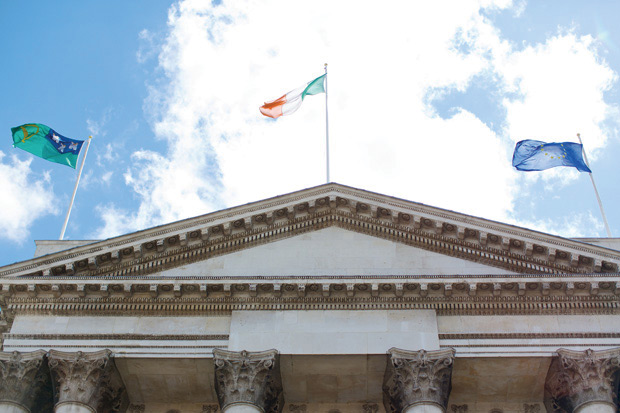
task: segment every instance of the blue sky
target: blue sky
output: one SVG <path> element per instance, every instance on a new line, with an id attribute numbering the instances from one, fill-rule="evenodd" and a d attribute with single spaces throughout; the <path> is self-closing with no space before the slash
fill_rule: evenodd
<path id="1" fill-rule="evenodd" d="M 0 74 L 5 99 L 0 104 L 0 129 L 5 131 L 4 143 L 0 143 L 0 208 L 0 266 L 30 258 L 34 252 L 34 240 L 58 239 L 76 177 L 75 170 L 34 157 L 11 146 L 10 128 L 24 123 L 41 122 L 74 139 L 94 135 L 65 239 L 100 239 L 324 183 L 324 103 L 321 96 L 308 97 L 297 114 L 274 121 L 260 116 L 258 106 L 322 74 L 323 62 L 329 62 L 331 164 L 332 181 L 565 236 L 606 236 L 589 177 L 569 168 L 533 173 L 516 172 L 509 166 L 513 147 L 518 140 L 575 141 L 577 131 L 582 134 L 614 237 L 620 235 L 618 176 L 618 73 L 620 69 L 620 37 L 614 18 L 620 14 L 620 4 L 613 1 L 557 1 L 531 2 L 502 0 L 393 3 L 378 10 L 374 2 L 314 2 L 312 7 L 276 0 L 223 2 L 142 0 L 129 2 L 0 2 L 0 51 L 4 59 Z"/>

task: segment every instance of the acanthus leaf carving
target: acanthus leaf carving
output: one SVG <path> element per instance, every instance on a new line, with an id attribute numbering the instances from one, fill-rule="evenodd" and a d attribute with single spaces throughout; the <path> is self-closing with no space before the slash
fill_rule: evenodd
<path id="1" fill-rule="evenodd" d="M 233 403 L 248 403 L 256 405 L 266 413 L 280 413 L 284 407 L 284 402 L 279 363 L 279 353 L 275 350 L 260 352 L 251 352 L 245 351 L 237 352 L 218 349 L 214 349 L 215 385 L 219 403 L 222 409 Z"/>
<path id="2" fill-rule="evenodd" d="M 42 350 L 32 352 L 22 353 L 16 351 L 12 352 L 0 352 L 0 401 L 6 401 L 14 403 L 24 407 L 30 411 L 45 412 L 51 412 L 53 409 L 53 403 L 51 391 L 51 383 L 49 377 L 49 371 L 45 359 L 46 352 Z"/>
<path id="3" fill-rule="evenodd" d="M 620 369 L 620 349 L 597 351 L 589 349 L 582 352 L 563 349 L 558 349 L 558 355 L 551 363 L 546 378 L 544 396 L 544 403 L 548 412 L 562 413 L 575 411 L 584 404 L 593 402 L 604 403 L 617 406 L 618 382 L 618 373 Z"/>
<path id="4" fill-rule="evenodd" d="M 420 403 L 437 405 L 446 411 L 448 399 L 451 388 L 451 377 L 455 351 L 451 349 L 435 351 L 410 351 L 393 348 L 388 351 L 388 360 L 385 373 L 383 387 L 383 396 L 386 413 L 399 413 L 403 411 L 409 406 Z"/>
<path id="5" fill-rule="evenodd" d="M 123 382 L 112 358 L 110 350 L 103 350 L 89 353 L 77 352 L 64 352 L 56 350 L 50 350 L 48 354 L 48 362 L 54 387 L 54 400 L 57 404 L 65 402 L 79 403 L 87 405 L 96 411 L 102 413 L 107 413 L 123 411 L 127 408 L 128 400 L 127 393 Z"/>

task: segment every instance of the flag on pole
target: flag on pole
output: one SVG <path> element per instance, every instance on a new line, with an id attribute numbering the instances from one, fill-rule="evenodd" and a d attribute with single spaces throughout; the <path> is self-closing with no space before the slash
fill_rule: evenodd
<path id="1" fill-rule="evenodd" d="M 305 96 L 325 93 L 325 83 L 326 73 L 309 82 L 305 85 L 299 88 L 289 92 L 277 99 L 266 103 L 260 107 L 260 112 L 264 115 L 273 118 L 292 114 L 300 107 Z"/>
<path id="2" fill-rule="evenodd" d="M 524 140 L 517 143 L 513 155 L 512 164 L 517 170 L 524 171 L 539 171 L 559 166 L 574 167 L 581 172 L 592 172 L 585 162 L 583 158 L 583 148 L 581 144 L 570 142 L 554 143 L 550 143 L 534 140 Z"/>
<path id="3" fill-rule="evenodd" d="M 31 123 L 11 128 L 13 139 L 13 146 L 24 150 L 49 161 L 69 166 L 75 169 L 79 153 L 84 141 L 71 139 L 63 136 L 59 134 L 52 129 L 45 125 L 41 124 Z"/>

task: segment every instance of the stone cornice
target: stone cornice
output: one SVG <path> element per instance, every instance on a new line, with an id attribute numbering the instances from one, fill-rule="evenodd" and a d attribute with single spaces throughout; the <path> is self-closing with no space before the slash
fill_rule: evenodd
<path id="1" fill-rule="evenodd" d="M 620 293 L 620 276 L 616 274 L 567 274 L 542 276 L 529 274 L 504 276 L 491 275 L 469 276 L 342 276 L 267 277 L 255 276 L 169 278 L 165 277 L 36 277 L 4 279 L 0 283 L 0 303 L 31 298 L 42 300 L 53 299 L 60 303 L 64 300 L 87 299 L 96 301 L 110 298 L 161 299 L 174 299 L 187 298 L 198 299 L 259 298 L 278 301 L 294 297 L 314 297 L 351 299 L 356 298 L 387 297 L 417 299 L 443 298 L 448 301 L 458 301 L 463 298 L 484 297 L 492 298 L 496 301 L 505 301 L 515 297 L 531 298 L 539 297 L 551 302 L 561 302 L 568 298 L 576 298 L 580 300 L 597 297 L 605 301 L 616 301 Z"/>
<path id="2" fill-rule="evenodd" d="M 0 286 L 0 304 L 9 324 L 17 313 L 68 315 L 185 315 L 226 315 L 235 310 L 314 310 L 337 309 L 357 310 L 372 309 L 434 309 L 439 314 L 451 315 L 536 314 L 616 314 L 620 312 L 620 276 L 607 274 L 573 275 L 460 276 L 412 277 L 403 276 L 381 277 L 198 277 L 184 278 L 120 277 L 41 277 L 5 279 Z"/>
<path id="3" fill-rule="evenodd" d="M 333 226 L 410 245 L 419 248 L 519 273 L 594 273 L 618 271 L 620 252 L 529 230 L 334 184 L 329 184 L 291 194 L 210 214 L 99 242 L 4 267 L 0 271 L 0 277 L 71 275 L 103 276 L 146 275 L 303 233 Z"/>
<path id="4" fill-rule="evenodd" d="M 618 300 L 614 297 L 599 296 L 585 297 L 565 297 L 553 300 L 549 297 L 503 297 L 499 299 L 492 297 L 473 297 L 469 296 L 445 298 L 441 297 L 389 297 L 385 296 L 371 297 L 332 297 L 312 296 L 298 297 L 298 296 L 274 298 L 248 297 L 225 297 L 205 299 L 195 298 L 134 298 L 112 297 L 96 299 L 80 298 L 65 299 L 61 300 L 52 298 L 22 298 L 9 300 L 4 308 L 10 319 L 16 314 L 78 315 L 113 315 L 118 316 L 155 315 L 160 317 L 182 315 L 194 316 L 203 315 L 227 315 L 236 310 L 371 310 L 396 309 L 434 309 L 439 315 L 495 315 L 548 314 L 620 314 Z"/>

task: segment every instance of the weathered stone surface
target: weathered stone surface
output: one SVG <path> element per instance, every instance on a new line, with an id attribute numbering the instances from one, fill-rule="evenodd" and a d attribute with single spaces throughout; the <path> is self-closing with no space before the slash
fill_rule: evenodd
<path id="1" fill-rule="evenodd" d="M 422 404 L 437 405 L 445 411 L 446 410 L 451 387 L 451 377 L 455 351 L 450 349 L 429 352 L 424 350 L 410 351 L 393 348 L 388 351 L 388 357 L 383 386 L 383 399 L 386 412 L 397 413 L 405 411 L 410 405 Z"/>
<path id="2" fill-rule="evenodd" d="M 276 350 L 272 350 L 260 352 L 249 352 L 245 351 L 237 352 L 213 349 L 215 370 L 215 386 L 221 410 L 234 403 L 249 403 L 257 406 L 267 413 L 279 413 L 283 410 L 284 402 L 280 371 L 279 354 Z"/>
<path id="3" fill-rule="evenodd" d="M 573 412 L 586 404 L 596 403 L 617 406 L 618 384 L 618 372 L 620 372 L 620 349 L 597 351 L 589 349 L 583 352 L 564 349 L 558 349 L 558 356 L 551 363 L 547 376 L 545 386 L 544 402 L 548 412 L 565 413 Z"/>
<path id="4" fill-rule="evenodd" d="M 103 350 L 91 353 L 75 352 L 63 352 L 51 349 L 48 354 L 49 366 L 54 387 L 54 400 L 57 405 L 63 403 L 79 403 L 88 406 L 98 413 L 119 412 L 124 412 L 129 404 L 124 384 L 112 358 L 110 350 Z"/>
<path id="5" fill-rule="evenodd" d="M 53 411 L 53 404 L 51 386 L 48 369 L 45 358 L 46 352 L 42 350 L 32 352 L 22 353 L 16 351 L 12 352 L 0 352 L 0 402 L 10 402 L 22 406 L 30 411 L 44 413 Z"/>

